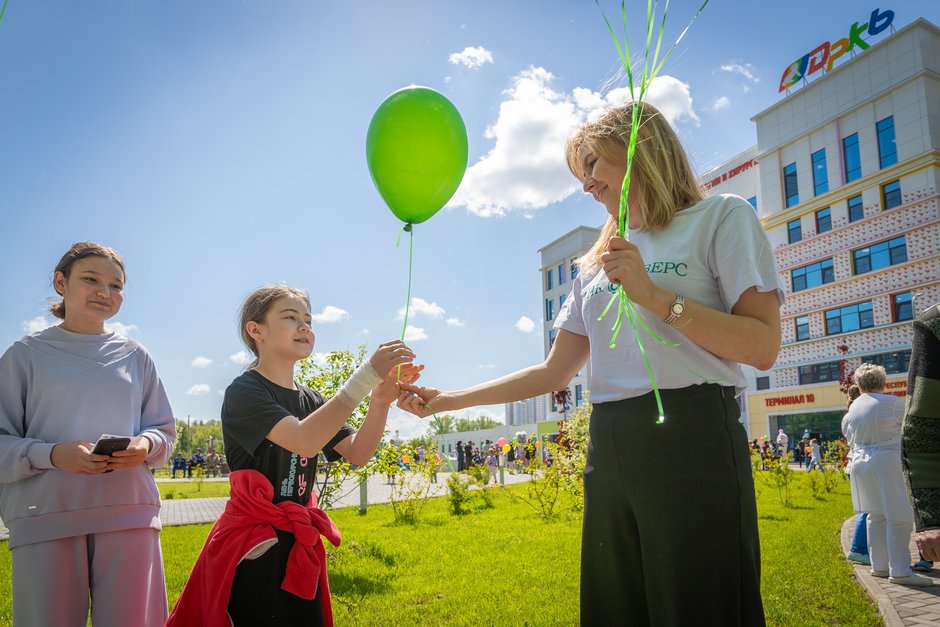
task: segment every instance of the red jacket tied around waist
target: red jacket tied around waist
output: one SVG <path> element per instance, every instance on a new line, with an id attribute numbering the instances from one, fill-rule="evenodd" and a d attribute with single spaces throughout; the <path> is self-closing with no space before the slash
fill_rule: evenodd
<path id="1" fill-rule="evenodd" d="M 260 472 L 253 470 L 238 470 L 230 475 L 230 497 L 224 511 L 211 530 L 183 591 L 167 623 L 167 627 L 231 627 L 227 611 L 236 568 L 241 561 L 259 555 L 278 540 L 274 528 L 293 533 L 296 542 L 290 552 L 282 589 L 304 599 L 312 600 L 320 589 L 321 604 L 326 625 L 333 625 L 326 565 L 326 554 L 321 534 L 335 546 L 339 546 L 341 539 L 338 529 L 326 513 L 316 507 L 316 498 L 314 494 L 306 507 L 290 501 L 273 504 L 274 489 L 269 480 Z"/>

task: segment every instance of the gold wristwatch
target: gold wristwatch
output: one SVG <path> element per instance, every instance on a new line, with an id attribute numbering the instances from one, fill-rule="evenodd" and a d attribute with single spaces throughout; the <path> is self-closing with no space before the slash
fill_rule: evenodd
<path id="1" fill-rule="evenodd" d="M 685 299 L 681 294 L 677 293 L 674 302 L 670 305 L 669 314 L 663 321 L 669 325 L 673 325 L 684 315 L 686 307 L 685 304 Z"/>

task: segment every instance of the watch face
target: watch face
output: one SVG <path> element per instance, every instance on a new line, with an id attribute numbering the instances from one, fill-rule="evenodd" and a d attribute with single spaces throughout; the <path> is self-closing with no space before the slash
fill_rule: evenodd
<path id="1" fill-rule="evenodd" d="M 684 305 L 680 303 L 673 303 L 671 310 L 672 314 L 677 316 L 681 315 L 684 311 Z"/>

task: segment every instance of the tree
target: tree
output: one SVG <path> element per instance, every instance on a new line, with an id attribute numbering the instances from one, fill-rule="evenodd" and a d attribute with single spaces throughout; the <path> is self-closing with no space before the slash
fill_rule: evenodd
<path id="1" fill-rule="evenodd" d="M 470 418 L 461 418 L 456 421 L 456 432 L 462 432 L 489 429 L 504 425 L 490 416 L 485 415 L 474 419 Z"/>
<path id="2" fill-rule="evenodd" d="M 295 375 L 296 380 L 302 384 L 319 392 L 328 399 L 333 397 L 345 382 L 366 359 L 366 346 L 360 345 L 355 353 L 349 350 L 332 352 L 326 355 L 324 363 L 318 363 L 312 356 L 298 363 Z M 330 507 L 342 482 L 352 471 L 349 463 L 344 461 L 327 465 L 327 473 L 317 473 L 313 488 L 318 497 L 319 507 L 326 509 Z M 371 398 L 367 397 L 353 411 L 347 422 L 357 429 L 361 426 L 369 407 Z M 369 471 L 367 466 L 355 471 L 363 480 Z"/>
<path id="3" fill-rule="evenodd" d="M 453 432 L 455 431 L 455 417 L 449 414 L 432 415 L 429 421 L 429 430 L 431 434 L 437 435 L 441 435 Z"/>

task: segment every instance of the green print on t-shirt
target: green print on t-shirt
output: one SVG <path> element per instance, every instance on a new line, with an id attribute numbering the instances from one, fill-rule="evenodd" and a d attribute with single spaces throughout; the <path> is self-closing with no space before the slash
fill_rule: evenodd
<path id="1" fill-rule="evenodd" d="M 687 274 L 688 267 L 686 263 L 680 262 L 679 263 L 668 261 L 658 261 L 646 265 L 646 269 L 649 274 L 655 274 L 659 273 L 666 274 L 673 273 L 684 278 Z"/>

